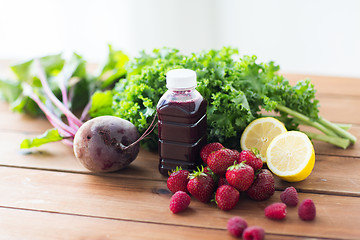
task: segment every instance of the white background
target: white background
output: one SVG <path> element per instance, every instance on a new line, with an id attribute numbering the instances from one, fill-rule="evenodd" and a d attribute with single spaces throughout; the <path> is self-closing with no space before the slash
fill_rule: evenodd
<path id="1" fill-rule="evenodd" d="M 75 51 L 91 62 L 102 62 L 106 56 L 108 43 L 134 57 L 141 50 L 148 50 L 165 46 L 177 48 L 186 53 L 213 48 L 219 48 L 224 45 L 237 47 L 241 54 L 256 54 L 260 61 L 274 60 L 284 72 L 341 76 L 360 77 L 360 0 L 258 0 L 252 1 L 238 0 L 92 0 L 0 0 L 0 59 L 10 59 L 23 60 L 48 54 L 63 52 L 67 53 Z"/>

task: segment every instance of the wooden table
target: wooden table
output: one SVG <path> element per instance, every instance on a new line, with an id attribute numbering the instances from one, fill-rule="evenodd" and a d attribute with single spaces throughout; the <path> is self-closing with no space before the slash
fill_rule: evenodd
<path id="1" fill-rule="evenodd" d="M 120 239 L 232 239 L 225 229 L 229 218 L 236 215 L 244 217 L 250 225 L 259 225 L 266 230 L 266 239 L 360 239 L 360 141 L 346 150 L 340 149 L 327 144 L 315 142 L 316 162 L 313 172 L 305 181 L 293 184 L 276 180 L 276 193 L 267 201 L 257 202 L 242 198 L 235 210 L 227 212 L 220 211 L 214 203 L 204 204 L 192 198 L 191 207 L 181 214 L 172 214 L 169 209 L 169 200 L 171 195 L 166 186 L 166 179 L 158 173 L 158 155 L 142 150 L 136 160 L 126 169 L 117 173 L 101 174 L 90 173 L 77 162 L 71 148 L 60 143 L 52 143 L 32 151 L 19 151 L 19 144 L 24 138 L 39 134 L 51 127 L 45 119 L 36 119 L 10 112 L 7 104 L 0 103 L 0 193 L 0 239 L 90 239 L 97 240 Z M 311 76 L 318 91 L 317 96 L 321 104 L 320 114 L 331 121 L 354 124 L 350 131 L 360 140 L 360 79 Z M 289 207 L 286 219 L 282 221 L 268 220 L 264 215 L 264 208 L 271 203 L 278 202 L 281 191 L 288 186 L 293 186 L 298 189 L 300 201 L 308 197 L 314 200 L 317 210 L 317 218 L 311 222 L 300 221 L 296 208 Z M 293 82 L 306 76 L 300 75 L 286 75 Z"/>

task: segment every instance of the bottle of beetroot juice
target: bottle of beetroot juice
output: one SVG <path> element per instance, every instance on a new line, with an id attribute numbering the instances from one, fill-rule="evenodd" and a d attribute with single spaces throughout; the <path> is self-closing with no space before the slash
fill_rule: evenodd
<path id="1" fill-rule="evenodd" d="M 200 151 L 207 141 L 206 127 L 207 129 L 207 116 L 206 114 L 207 102 L 195 88 L 197 84 L 196 79 L 196 72 L 188 69 L 176 69 L 168 72 L 166 76 L 166 85 L 168 90 L 160 99 L 157 106 L 158 122 L 159 148 L 160 163 L 159 164 L 159 170 L 161 174 L 168 176 L 168 172 L 174 169 L 179 165 L 182 169 L 193 170 L 202 163 L 200 156 Z"/>

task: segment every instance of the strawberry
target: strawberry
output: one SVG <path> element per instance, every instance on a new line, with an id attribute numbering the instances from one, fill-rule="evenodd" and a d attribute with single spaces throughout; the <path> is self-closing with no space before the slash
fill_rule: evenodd
<path id="1" fill-rule="evenodd" d="M 189 175 L 189 181 L 187 185 L 187 188 L 190 194 L 191 194 L 197 199 L 202 202 L 206 203 L 209 202 L 212 197 L 215 190 L 215 182 L 211 176 L 203 172 L 203 168 L 202 170 L 196 171 Z"/>
<path id="2" fill-rule="evenodd" d="M 231 150 L 233 151 L 238 162 L 239 162 L 240 156 L 240 152 L 238 150 L 234 149 Z"/>
<path id="3" fill-rule="evenodd" d="M 189 174 L 189 171 L 185 170 L 180 169 L 182 168 L 177 167 L 170 175 L 168 179 L 167 180 L 167 186 L 169 190 L 173 193 L 174 193 L 181 190 L 181 191 L 188 192 L 187 188 L 187 184 L 189 180 L 188 178 Z"/>
<path id="4" fill-rule="evenodd" d="M 218 176 L 211 170 L 209 166 L 206 166 L 204 169 L 204 173 L 208 174 L 209 175 L 213 178 L 214 182 L 217 182 L 218 180 Z"/>
<path id="5" fill-rule="evenodd" d="M 186 193 L 182 191 L 178 191 L 171 197 L 170 201 L 170 205 L 169 207 L 172 212 L 175 213 L 175 214 L 185 210 L 189 205 L 191 200 L 190 196 Z"/>
<path id="6" fill-rule="evenodd" d="M 265 169 L 261 169 L 259 173 L 255 177 L 255 179 L 253 183 L 247 191 L 247 194 L 251 199 L 259 201 L 265 200 L 269 198 L 274 194 L 275 190 L 275 183 L 274 178 L 272 174 L 269 170 Z"/>
<path id="7" fill-rule="evenodd" d="M 263 240 L 265 236 L 265 232 L 264 229 L 258 226 L 253 226 L 246 228 L 243 233 L 242 238 L 245 240 Z"/>
<path id="8" fill-rule="evenodd" d="M 278 202 L 276 203 L 274 203 L 266 207 L 264 211 L 266 217 L 271 218 L 269 219 L 274 219 L 279 220 L 284 219 L 286 216 L 286 204 Z"/>
<path id="9" fill-rule="evenodd" d="M 233 236 L 238 238 L 242 236 L 243 231 L 248 227 L 246 220 L 238 216 L 237 216 L 230 218 L 227 223 L 227 229 L 229 233 Z"/>
<path id="10" fill-rule="evenodd" d="M 226 179 L 225 177 L 220 177 L 218 181 L 218 187 L 219 187 L 223 185 L 230 185 Z"/>
<path id="11" fill-rule="evenodd" d="M 288 187 L 280 194 L 280 198 L 282 202 L 286 204 L 288 206 L 296 206 L 298 203 L 298 195 L 296 189 L 293 187 Z"/>
<path id="12" fill-rule="evenodd" d="M 207 163 L 211 170 L 220 177 L 225 175 L 226 172 L 228 167 L 229 167 L 237 161 L 236 156 L 232 150 L 228 149 L 221 149 L 214 152 L 212 153 L 208 156 Z"/>
<path id="13" fill-rule="evenodd" d="M 246 191 L 250 187 L 254 180 L 254 169 L 248 165 L 243 162 L 239 164 L 235 164 L 229 167 L 226 173 L 226 179 L 230 185 L 231 185 L 240 191 Z"/>
<path id="14" fill-rule="evenodd" d="M 207 159 L 208 157 L 211 153 L 221 149 L 225 147 L 220 143 L 218 142 L 213 142 L 215 143 L 210 143 L 206 145 L 202 148 L 200 152 L 200 156 L 204 163 L 207 163 Z"/>
<path id="15" fill-rule="evenodd" d="M 226 211 L 233 209 L 235 207 L 239 200 L 240 194 L 235 188 L 229 185 L 221 185 L 217 190 L 215 196 L 215 200 L 218 206 L 221 210 Z"/>
<path id="16" fill-rule="evenodd" d="M 316 208 L 314 202 L 310 199 L 305 199 L 300 205 L 298 209 L 298 214 L 301 219 L 305 221 L 310 221 L 314 219 L 316 215 Z"/>
<path id="17" fill-rule="evenodd" d="M 255 172 L 263 167 L 263 162 L 259 155 L 257 148 L 252 150 L 245 150 L 241 151 L 240 156 L 240 162 L 246 161 L 246 164 L 250 165 L 254 170 Z"/>

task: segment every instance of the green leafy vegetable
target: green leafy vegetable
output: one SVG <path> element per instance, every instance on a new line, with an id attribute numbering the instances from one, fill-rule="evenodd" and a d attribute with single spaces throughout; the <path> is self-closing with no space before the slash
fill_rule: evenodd
<path id="1" fill-rule="evenodd" d="M 142 133 L 148 128 L 155 112 L 157 103 L 166 90 L 165 75 L 169 70 L 177 68 L 188 68 L 197 72 L 198 90 L 208 102 L 208 141 L 219 141 L 228 147 L 239 148 L 239 139 L 244 128 L 253 120 L 261 116 L 263 109 L 272 113 L 280 112 L 275 116 L 283 122 L 289 130 L 295 129 L 306 120 L 307 124 L 311 124 L 326 133 L 321 138 L 332 136 L 328 141 L 341 147 L 348 147 L 348 141 L 341 141 L 350 137 L 352 143 L 355 139 L 350 136 L 335 132 L 333 128 L 324 125 L 319 116 L 319 102 L 315 97 L 316 90 L 308 79 L 299 82 L 292 87 L 283 76 L 278 74 L 279 67 L 272 62 L 258 64 L 256 56 L 244 56 L 240 58 L 237 49 L 225 47 L 219 50 L 213 50 L 187 55 L 181 54 L 178 50 L 165 48 L 157 49 L 150 53 L 142 52 L 140 56 L 129 62 L 126 67 L 127 75 L 116 84 L 112 92 L 112 101 L 108 93 L 102 97 L 94 94 L 91 112 L 93 116 L 99 116 L 99 109 L 106 109 L 106 114 L 110 113 L 109 107 L 112 102 L 112 114 L 131 121 Z M 157 133 L 155 130 L 142 144 L 149 149 L 157 149 Z M 342 140 L 337 144 L 336 139 Z"/>
<path id="2" fill-rule="evenodd" d="M 0 80 L 0 84 L 1 94 L 0 95 L 4 100 L 8 102 L 12 102 L 16 100 L 19 96 L 21 94 L 20 83 L 14 81 L 6 80 Z"/>
<path id="3" fill-rule="evenodd" d="M 86 70 L 86 62 L 82 57 L 74 53 L 68 60 L 63 59 L 61 54 L 46 56 L 38 59 L 34 59 L 11 67 L 14 73 L 17 78 L 10 81 L 0 81 L 0 92 L 3 98 L 10 103 L 12 110 L 19 112 L 37 116 L 44 113 L 52 125 L 56 128 L 36 138 L 24 140 L 20 147 L 25 148 L 36 147 L 49 142 L 58 141 L 64 138 L 64 143 L 72 144 L 72 140 L 77 130 L 81 125 L 86 116 L 91 96 L 96 90 L 100 89 L 101 83 L 99 79 L 89 75 Z M 79 119 L 71 112 L 84 109 L 81 119 Z M 65 117 L 67 121 L 64 121 Z"/>
<path id="4" fill-rule="evenodd" d="M 127 55 L 109 45 L 109 56 L 97 75 L 92 75 L 87 72 L 85 59 L 74 53 L 70 59 L 64 60 L 60 54 L 47 56 L 12 66 L 16 79 L 12 81 L 0 81 L 0 89 L 1 97 L 11 103 L 12 110 L 33 115 L 44 114 L 57 130 L 51 131 L 40 137 L 33 140 L 25 140 L 23 144 L 30 147 L 64 138 L 63 142 L 72 144 L 72 139 L 88 112 L 93 117 L 104 115 L 114 115 L 132 122 L 142 134 L 146 131 L 154 118 L 158 101 L 167 89 L 165 75 L 169 70 L 180 68 L 193 69 L 197 74 L 197 89 L 208 102 L 207 116 L 208 122 L 208 140 L 221 142 L 229 148 L 239 148 L 239 139 L 244 128 L 253 120 L 264 115 L 264 110 L 281 120 L 288 130 L 298 129 L 299 125 L 308 125 L 318 129 L 325 134 L 307 133 L 310 138 L 327 142 L 345 148 L 357 139 L 347 131 L 348 126 L 342 127 L 319 116 L 319 102 L 315 97 L 316 91 L 308 78 L 292 86 L 287 79 L 277 73 L 279 68 L 274 62 L 258 63 L 256 56 L 238 56 L 238 50 L 230 47 L 185 55 L 174 49 L 168 48 L 156 49 L 149 53 L 142 51 L 138 57 L 130 60 Z M 150 149 L 157 149 L 157 128 L 141 142 L 143 147 Z M 81 108 L 84 112 L 79 119 L 72 112 Z"/>
<path id="5" fill-rule="evenodd" d="M 113 107 L 112 109 L 113 96 L 112 91 L 108 91 L 104 92 L 97 92 L 93 94 L 92 99 L 92 103 L 91 107 L 89 111 L 89 114 L 93 117 L 101 116 L 106 115 L 113 115 Z"/>
<path id="6" fill-rule="evenodd" d="M 117 81 L 121 78 L 125 76 L 127 72 L 125 68 L 126 63 L 129 61 L 129 57 L 121 51 L 119 50 L 114 50 L 112 46 L 110 44 L 109 47 L 109 52 L 107 61 L 102 68 L 102 69 L 101 73 L 99 77 L 102 81 L 101 89 L 102 88 L 106 88 L 110 87 Z"/>
<path id="7" fill-rule="evenodd" d="M 88 103 L 93 91 L 94 87 L 90 86 L 95 84 L 94 80 L 86 75 L 85 62 L 80 56 L 74 53 L 68 61 L 65 61 L 60 54 L 47 56 L 38 59 L 42 68 L 43 68 L 47 78 L 49 86 L 58 98 L 62 98 L 60 86 L 63 84 L 65 88 L 72 92 L 70 95 L 72 96 L 68 105 L 74 110 L 81 109 Z M 28 85 L 40 96 L 44 96 L 41 82 L 38 76 L 38 70 L 34 59 L 26 62 L 12 66 L 11 68 L 17 78 L 11 81 L 0 81 L 0 92 L 6 100 L 10 102 L 13 110 L 22 113 L 29 114 L 35 116 L 42 114 L 42 112 L 32 99 L 24 93 L 24 84 Z"/>
<path id="8" fill-rule="evenodd" d="M 40 136 L 39 136 L 32 138 L 24 139 L 21 143 L 20 148 L 25 149 L 23 148 L 28 148 L 37 147 L 50 142 L 54 142 L 59 141 L 64 139 L 59 133 L 57 129 L 50 129 L 45 132 L 45 133 Z"/>

